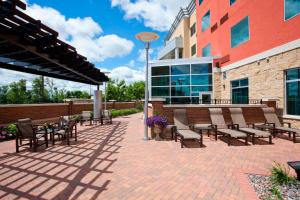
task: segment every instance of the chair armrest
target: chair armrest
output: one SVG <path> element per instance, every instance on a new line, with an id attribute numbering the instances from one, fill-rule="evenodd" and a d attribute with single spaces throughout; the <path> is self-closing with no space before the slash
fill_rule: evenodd
<path id="1" fill-rule="evenodd" d="M 274 129 L 275 127 L 275 123 L 266 123 L 264 124 L 269 125 L 273 127 Z"/>
<path id="2" fill-rule="evenodd" d="M 211 124 L 212 129 L 216 131 L 218 128 L 216 124 Z"/>
<path id="3" fill-rule="evenodd" d="M 289 122 L 283 122 L 283 126 L 284 124 L 288 125 L 288 128 L 291 128 L 291 123 Z"/>
<path id="4" fill-rule="evenodd" d="M 228 124 L 227 127 L 231 129 L 235 129 L 239 130 L 239 124 Z"/>
<path id="5" fill-rule="evenodd" d="M 254 128 L 255 126 L 255 124 L 250 122 L 246 123 L 246 124 L 248 128 L 250 127 Z"/>

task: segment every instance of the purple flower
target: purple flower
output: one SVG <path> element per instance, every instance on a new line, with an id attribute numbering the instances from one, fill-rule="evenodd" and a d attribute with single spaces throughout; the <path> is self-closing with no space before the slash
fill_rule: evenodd
<path id="1" fill-rule="evenodd" d="M 156 125 L 161 127 L 163 128 L 167 127 L 168 123 L 167 118 L 163 116 L 154 116 L 147 118 L 146 123 L 148 127 L 152 128 Z"/>

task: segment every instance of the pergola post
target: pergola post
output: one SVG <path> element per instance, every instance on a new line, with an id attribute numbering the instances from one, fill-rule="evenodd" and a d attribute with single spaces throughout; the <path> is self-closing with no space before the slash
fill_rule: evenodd
<path id="1" fill-rule="evenodd" d="M 99 84 L 97 87 L 97 90 L 94 91 L 94 103 L 93 107 L 94 119 L 100 119 L 101 115 L 102 103 L 102 93 L 100 89 L 99 88 Z"/>

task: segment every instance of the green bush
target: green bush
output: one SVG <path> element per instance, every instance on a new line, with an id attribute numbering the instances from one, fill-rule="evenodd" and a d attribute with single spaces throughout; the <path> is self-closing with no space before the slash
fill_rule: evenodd
<path id="1" fill-rule="evenodd" d="M 285 167 L 277 163 L 275 163 L 275 165 L 271 170 L 271 179 L 273 184 L 277 185 L 281 185 L 285 184 L 285 185 L 294 180 L 293 178 L 289 176 L 289 168 L 285 168 Z"/>
<path id="2" fill-rule="evenodd" d="M 6 131 L 14 136 L 16 135 L 18 130 L 17 131 L 17 126 L 14 124 L 9 124 L 6 129 Z"/>
<path id="3" fill-rule="evenodd" d="M 272 194 L 272 197 L 270 197 L 266 200 L 283 200 L 283 197 L 279 189 L 275 186 L 273 186 L 270 190 Z"/>
<path id="4" fill-rule="evenodd" d="M 123 109 L 121 110 L 112 110 L 112 117 L 124 116 L 132 114 L 138 113 L 141 111 L 137 109 Z"/>

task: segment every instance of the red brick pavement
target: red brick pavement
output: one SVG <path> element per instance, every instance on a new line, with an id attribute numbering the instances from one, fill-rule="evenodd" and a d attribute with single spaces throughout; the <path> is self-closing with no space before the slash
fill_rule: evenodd
<path id="1" fill-rule="evenodd" d="M 140 113 L 132 116 L 115 119 L 113 125 L 107 125 L 94 127 L 88 126 L 79 127 L 79 141 L 69 146 L 59 143 L 46 149 L 41 149 L 36 153 L 25 151 L 18 154 L 14 153 L 14 141 L 0 143 L 0 199 L 136 199 L 173 199 L 234 200 L 253 199 L 255 194 L 247 182 L 246 173 L 267 173 L 274 161 L 284 163 L 290 160 L 300 160 L 300 145 L 283 139 L 274 139 L 274 145 L 269 145 L 261 141 L 259 145 L 244 146 L 243 143 L 235 142 L 233 146 L 229 147 L 221 140 L 216 141 L 206 136 L 204 140 L 205 148 L 198 148 L 197 145 L 189 144 L 189 148 L 180 149 L 180 144 L 173 141 L 143 141 L 143 126 Z"/>

